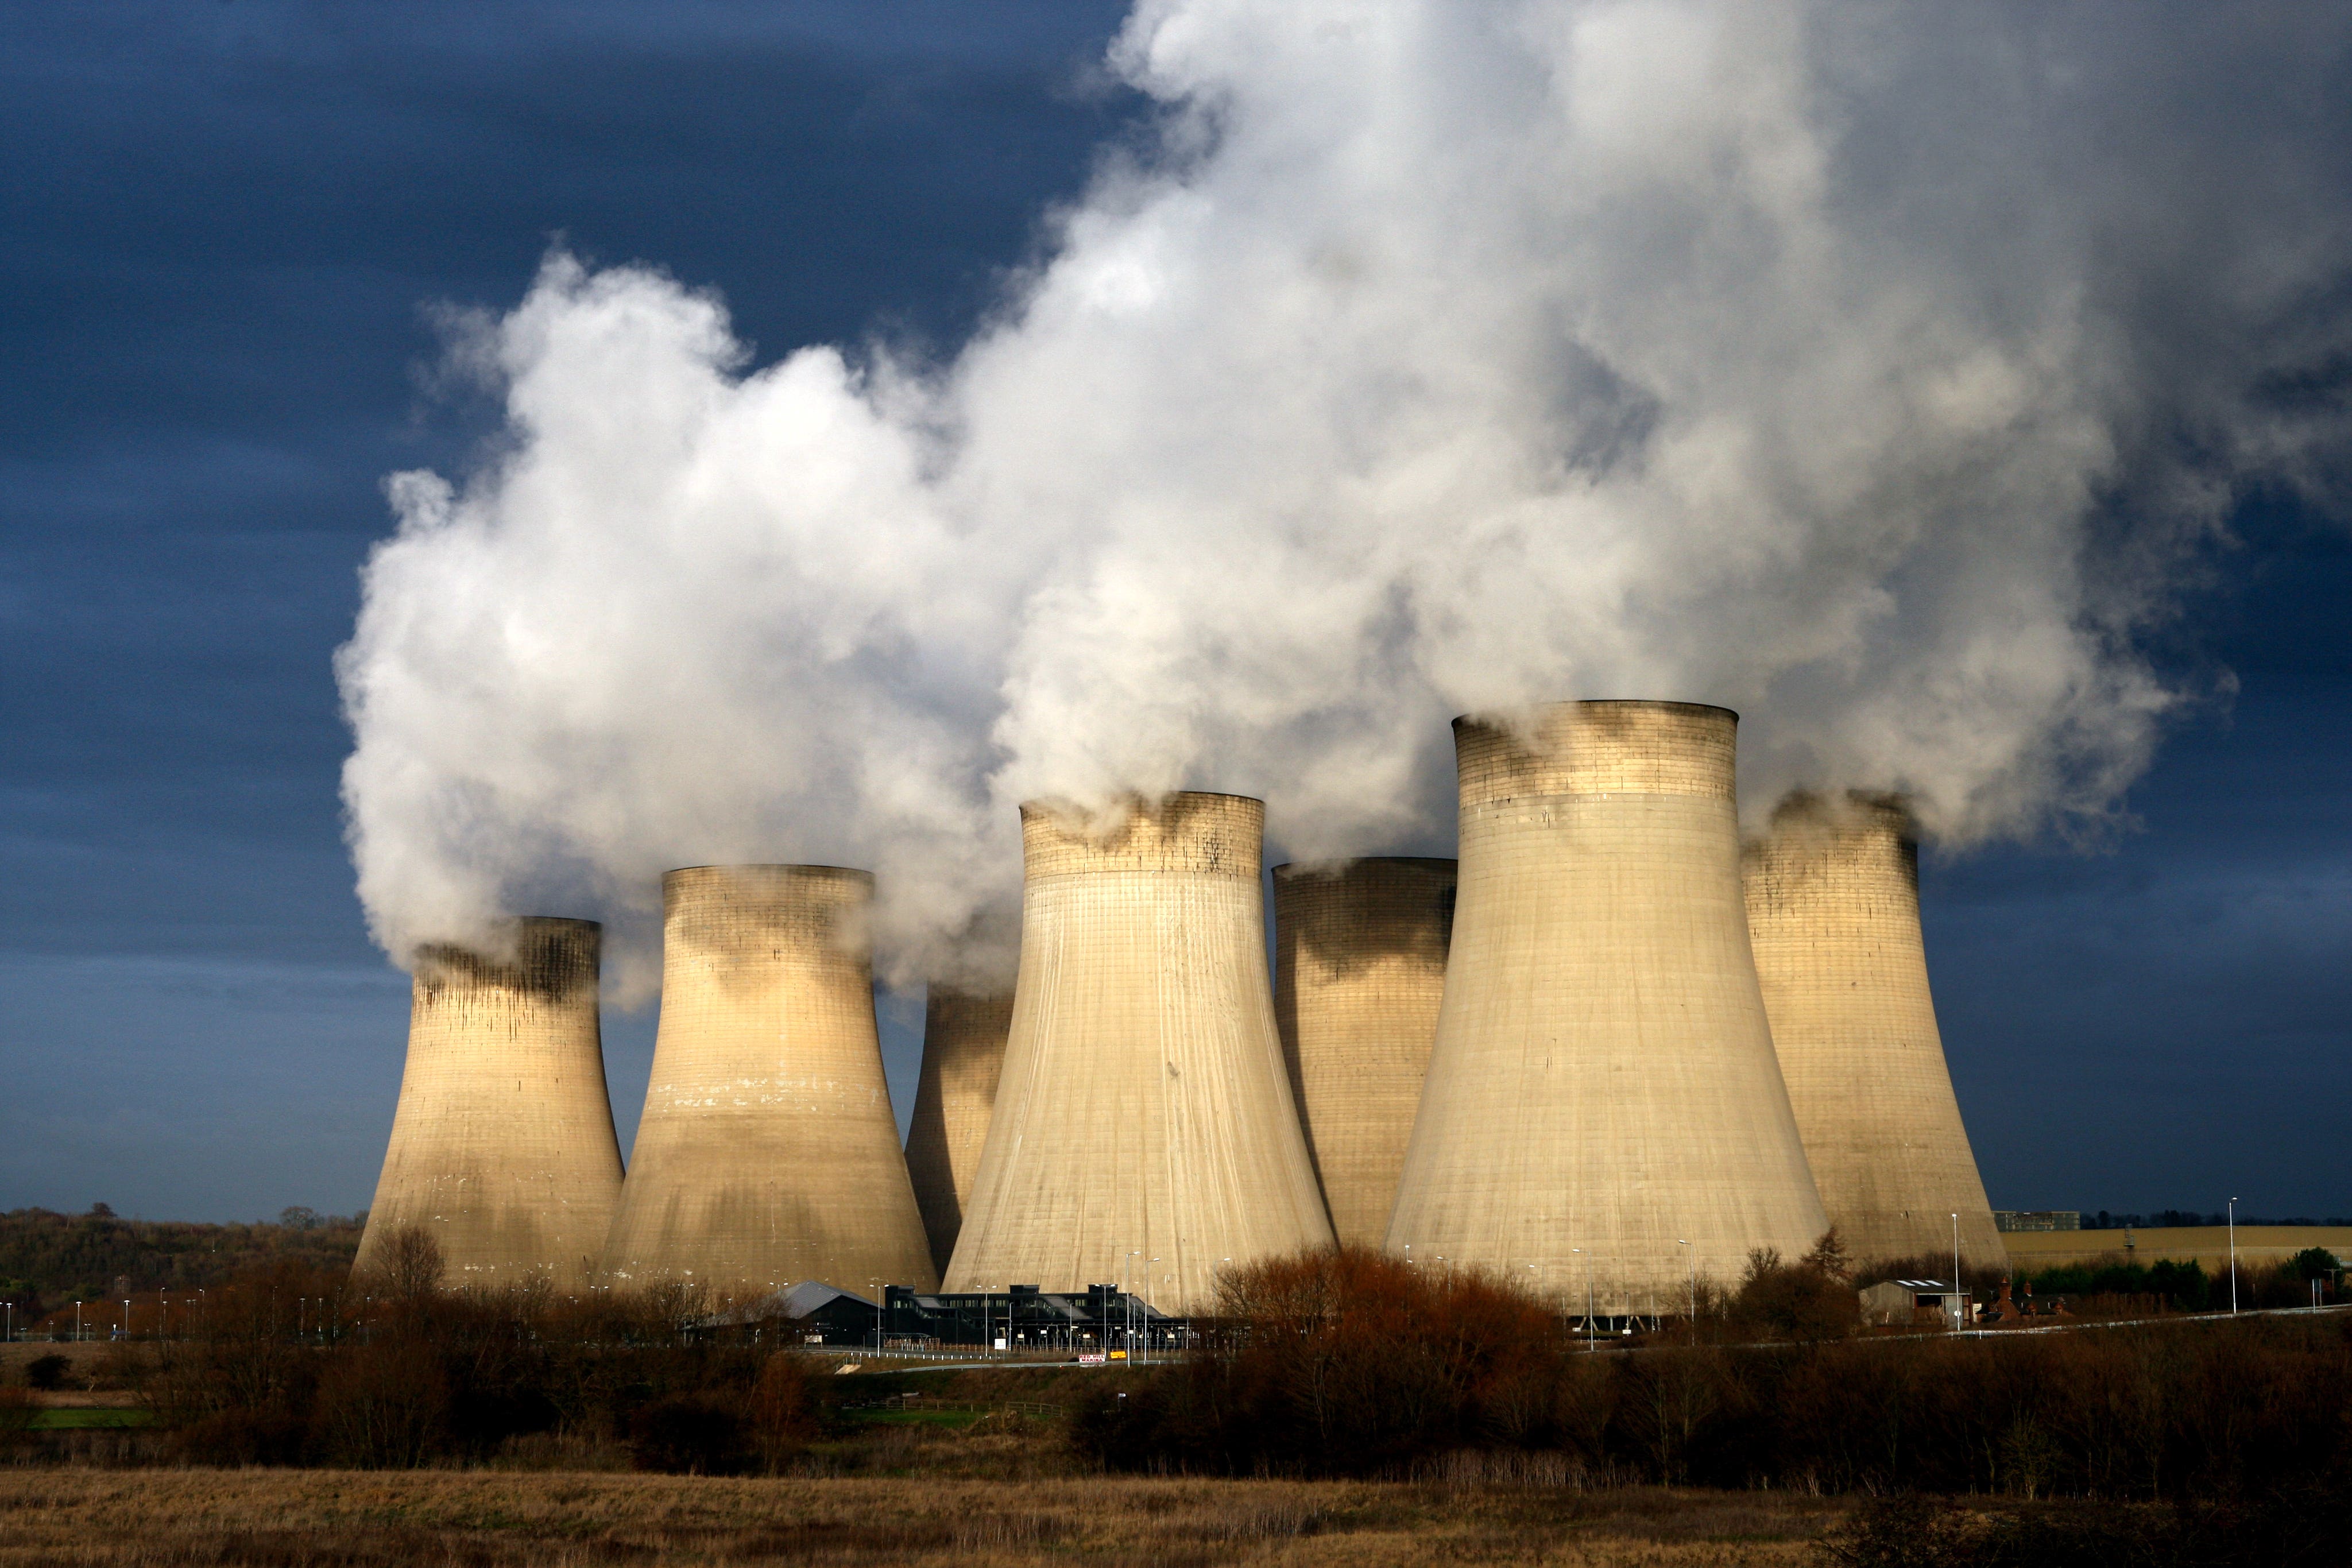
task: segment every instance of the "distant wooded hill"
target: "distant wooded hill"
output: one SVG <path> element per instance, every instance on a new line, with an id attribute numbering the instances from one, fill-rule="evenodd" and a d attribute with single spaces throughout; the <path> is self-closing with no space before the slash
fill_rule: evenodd
<path id="1" fill-rule="evenodd" d="M 98 1300 L 156 1291 L 174 1291 L 213 1287 L 258 1266 L 284 1259 L 320 1268 L 349 1267 L 366 1218 L 326 1216 L 300 1207 L 284 1210 L 276 1222 L 215 1224 L 125 1219 L 100 1203 L 80 1216 L 29 1207 L 0 1214 L 0 1301 L 16 1302 L 17 1323 L 78 1299 Z"/>

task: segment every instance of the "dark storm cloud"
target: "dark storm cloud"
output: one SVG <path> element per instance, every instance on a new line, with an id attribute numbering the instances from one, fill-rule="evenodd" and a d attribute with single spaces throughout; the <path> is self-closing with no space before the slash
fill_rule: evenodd
<path id="1" fill-rule="evenodd" d="M 751 333 L 780 347 L 815 338 L 958 336 L 1030 246 L 1040 202 L 1074 191 L 1122 109 L 1084 81 L 1116 9 L 1079 6 L 387 6 L 229 4 L 9 8 L 0 31 L 0 1053 L 16 1084 L 0 1114 L 0 1200 L 218 1215 L 364 1204 L 396 1082 L 405 987 L 364 941 L 341 841 L 334 772 L 346 747 L 327 658 L 351 627 L 358 563 L 383 528 L 383 474 L 470 451 L 481 429 L 417 373 L 439 353 L 426 306 L 510 303 L 556 233 L 592 256 L 651 258 L 725 287 Z M 649 1020 L 614 1019 L 614 1088 L 626 1123 L 640 1090 Z"/>

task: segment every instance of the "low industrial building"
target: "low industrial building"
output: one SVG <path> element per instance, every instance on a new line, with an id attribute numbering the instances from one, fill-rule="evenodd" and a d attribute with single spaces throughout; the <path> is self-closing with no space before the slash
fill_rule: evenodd
<path id="1" fill-rule="evenodd" d="M 923 1293 L 901 1285 L 885 1288 L 883 1342 L 905 1346 L 966 1345 L 1006 1351 L 1056 1351 L 1118 1356 L 1182 1349 L 1190 1333 L 1188 1321 L 1160 1312 L 1141 1298 L 1113 1284 L 1096 1284 L 1080 1292 L 1046 1292 L 1033 1285 L 1013 1285 L 1004 1292 Z"/>
<path id="2" fill-rule="evenodd" d="M 933 1293 L 901 1285 L 885 1286 L 882 1302 L 808 1280 L 752 1304 L 700 1319 L 703 1329 L 730 1331 L 787 1343 L 907 1351 L 962 1347 L 1015 1352 L 1059 1352 L 1116 1359 L 1182 1349 L 1191 1338 L 1190 1322 L 1160 1312 L 1140 1298 L 1112 1284 L 1094 1285 L 1083 1292 L 1057 1293 L 1021 1284 L 1001 1292 Z"/>

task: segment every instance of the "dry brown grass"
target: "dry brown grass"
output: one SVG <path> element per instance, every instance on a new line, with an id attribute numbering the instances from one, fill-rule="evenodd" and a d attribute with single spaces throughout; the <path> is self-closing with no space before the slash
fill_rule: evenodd
<path id="1" fill-rule="evenodd" d="M 1202 1568 L 1213 1564 L 1328 1564 L 1356 1568 L 1432 1563 L 1730 1568 L 1812 1562 L 1811 1539 L 1840 1512 L 1838 1504 L 1783 1496 L 1659 1491 L 1580 1492 L 1557 1487 L 1465 1487 L 1087 1477 L 1012 1483 L 915 1478 L 730 1479 L 568 1473 L 0 1469 L 0 1568 L 153 1568 L 176 1563 L 269 1568 L 391 1568 L 395 1565 L 728 1568 L 871 1564 L 1027 1564 L 1042 1561 Z"/>

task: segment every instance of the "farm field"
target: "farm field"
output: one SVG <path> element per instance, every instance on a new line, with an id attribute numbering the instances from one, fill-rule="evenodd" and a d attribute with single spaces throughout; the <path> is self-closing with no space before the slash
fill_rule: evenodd
<path id="1" fill-rule="evenodd" d="M 1339 1564 L 1360 1568 L 1432 1562 L 1725 1568 L 1817 1562 L 1813 1540 L 1843 1513 L 1837 1502 L 1770 1494 L 1354 1483 L 1072 1478 L 1009 1484 L 915 1477 L 743 1479 L 569 1473 L 0 1469 L 0 1568 L 145 1568 L 168 1563 L 333 1563 L 352 1568 L 460 1562 L 481 1568 L 610 1563 L 748 1568 L 787 1563 L 985 1565 L 1057 1562 L 1207 1568 L 1207 1564 Z"/>
<path id="2" fill-rule="evenodd" d="M 2012 1268 L 2023 1274 L 2049 1268 L 2113 1259 L 2149 1265 L 2161 1261 L 2197 1262 L 2210 1274 L 2226 1271 L 2230 1256 L 2230 1235 L 2226 1227 L 2180 1227 L 2094 1230 L 2006 1232 L 2001 1237 Z M 2326 1248 L 2341 1258 L 2352 1257 L 2352 1226 L 2240 1226 L 2236 1229 L 2238 1260 L 2242 1269 L 2274 1266 L 2312 1247 Z"/>

